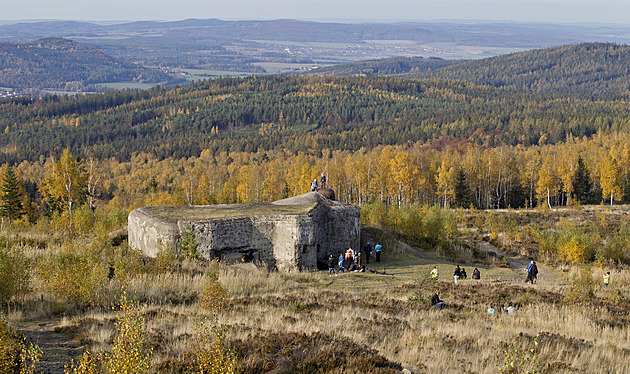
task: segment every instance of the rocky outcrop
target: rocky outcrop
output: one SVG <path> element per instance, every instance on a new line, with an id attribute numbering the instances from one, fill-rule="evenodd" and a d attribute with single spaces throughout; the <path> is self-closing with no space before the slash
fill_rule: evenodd
<path id="1" fill-rule="evenodd" d="M 170 247 L 176 249 L 183 231 L 192 231 L 199 246 L 198 250 L 203 257 L 209 259 L 218 258 L 224 261 L 240 261 L 242 251 L 253 250 L 255 260 L 263 261 L 282 271 L 314 269 L 331 254 L 337 255 L 349 247 L 358 248 L 360 235 L 360 213 L 358 208 L 342 202 L 332 200 L 317 192 L 309 193 L 271 203 L 241 204 L 202 206 L 147 207 L 134 210 L 129 214 L 128 225 L 129 245 L 154 258 L 161 249 Z"/>

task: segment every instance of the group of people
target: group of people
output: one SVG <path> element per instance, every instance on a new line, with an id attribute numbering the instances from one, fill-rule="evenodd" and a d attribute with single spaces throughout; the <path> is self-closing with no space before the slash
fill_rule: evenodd
<path id="1" fill-rule="evenodd" d="M 531 261 L 528 265 L 526 270 L 527 274 L 527 279 L 526 277 L 525 283 L 530 282 L 534 284 L 537 278 L 538 270 L 537 266 L 535 262 L 536 261 Z"/>
<path id="2" fill-rule="evenodd" d="M 365 256 L 362 256 L 360 251 L 356 251 L 350 247 L 343 253 L 341 253 L 337 259 L 331 254 L 328 259 L 329 276 L 332 276 L 333 272 L 337 277 L 339 271 L 343 272 L 348 271 L 365 272 L 365 264 L 369 264 L 373 252 L 375 256 L 376 262 L 380 262 L 382 249 L 382 245 L 377 243 L 373 251 L 369 240 L 364 247 Z"/>
<path id="3" fill-rule="evenodd" d="M 467 279 L 467 273 L 465 269 L 461 267 L 457 264 L 453 275 L 455 284 L 457 284 L 460 279 Z M 437 268 L 438 267 L 434 267 L 432 271 L 430 273 L 431 278 L 434 280 L 438 280 L 439 276 L 439 272 Z M 472 275 L 472 279 L 480 280 L 480 272 L 478 268 L 474 268 Z"/>
<path id="4" fill-rule="evenodd" d="M 537 279 L 538 272 L 538 268 L 535 261 L 531 260 L 526 269 L 527 274 L 526 283 L 530 281 L 533 285 Z M 439 291 L 436 291 L 431 299 L 431 305 L 440 309 L 445 306 L 444 302 L 440 299 L 440 295 Z M 454 281 L 456 285 L 459 279 L 466 279 L 466 273 L 465 269 L 459 267 L 457 264 L 454 273 Z M 610 281 L 610 271 L 603 273 L 604 288 L 607 288 Z M 437 281 L 439 277 L 439 272 L 436 266 L 430 273 L 432 279 Z M 509 314 L 515 314 L 516 308 L 511 304 L 504 310 Z M 472 275 L 472 279 L 480 279 L 480 271 L 476 268 L 475 268 Z M 493 306 L 490 306 L 488 310 L 488 314 L 495 314 L 496 312 Z"/>
<path id="5" fill-rule="evenodd" d="M 367 241 L 367 242 L 363 248 L 364 251 L 366 256 L 366 262 L 368 265 L 372 254 L 373 252 L 375 257 L 376 261 L 376 262 L 380 262 L 380 258 L 382 250 L 382 245 L 378 243 L 376 245 L 373 250 L 370 241 Z"/>
<path id="6" fill-rule="evenodd" d="M 320 187 L 320 186 L 316 177 L 311 183 L 311 191 L 317 191 Z M 326 177 L 322 172 L 321 176 L 320 181 L 321 179 L 321 188 L 324 189 L 326 188 Z"/>

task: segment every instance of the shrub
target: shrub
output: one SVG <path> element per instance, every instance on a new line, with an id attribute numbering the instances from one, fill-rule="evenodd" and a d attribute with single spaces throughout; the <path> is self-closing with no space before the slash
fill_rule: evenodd
<path id="1" fill-rule="evenodd" d="M 504 359 L 502 365 L 497 368 L 500 373 L 523 373 L 532 374 L 545 372 L 544 364 L 540 362 L 539 356 L 540 356 L 539 342 L 538 341 L 539 337 L 537 336 L 530 341 L 520 344 L 515 340 L 520 337 L 518 335 L 508 344 L 506 349 L 501 350 Z"/>
<path id="2" fill-rule="evenodd" d="M 9 302 L 14 297 L 21 297 L 27 294 L 30 288 L 30 268 L 28 260 L 18 248 L 14 246 L 10 249 L 0 247 L 0 302 L 5 303 Z"/>
<path id="3" fill-rule="evenodd" d="M 362 222 L 366 225 L 373 225 L 383 227 L 388 227 L 387 219 L 388 209 L 386 204 L 381 202 L 377 202 L 373 203 L 366 204 L 361 207 L 361 216 Z"/>
<path id="4" fill-rule="evenodd" d="M 50 257 L 40 266 L 39 271 L 40 275 L 44 281 L 44 288 L 53 293 L 57 299 L 61 302 L 69 301 L 77 304 L 92 304 L 98 302 L 108 280 L 109 264 L 89 254 L 78 251 L 72 248 L 66 248 L 59 253 Z"/>
<path id="5" fill-rule="evenodd" d="M 0 319 L 0 373 L 9 373 L 30 374 L 35 373 L 35 366 L 38 363 L 42 353 L 38 346 L 31 343 L 27 343 L 25 338 L 16 332 L 10 330 L 7 325 L 5 319 Z"/>
<path id="6" fill-rule="evenodd" d="M 207 283 L 202 297 L 200 303 L 203 308 L 211 313 L 209 317 L 203 319 L 197 324 L 196 329 L 195 342 L 193 348 L 192 355 L 194 359 L 194 372 L 198 373 L 219 374 L 230 374 L 238 372 L 237 360 L 234 350 L 229 347 L 226 341 L 226 332 L 225 327 L 218 322 L 218 313 L 224 309 L 228 295 L 224 287 L 219 283 L 216 272 L 213 271 L 207 274 Z"/>
<path id="7" fill-rule="evenodd" d="M 213 374 L 231 374 L 240 372 L 238 366 L 236 355 L 233 349 L 228 346 L 226 340 L 225 327 L 218 324 L 216 319 L 205 320 L 199 323 L 196 328 L 195 342 L 193 347 L 194 369 L 194 373 Z"/>
<path id="8" fill-rule="evenodd" d="M 65 374 L 90 374 L 94 373 L 113 374 L 123 373 L 128 374 L 143 374 L 148 372 L 152 367 L 153 350 L 146 347 L 146 334 L 143 329 L 144 319 L 134 305 L 123 295 L 120 300 L 120 304 L 116 317 L 116 335 L 108 351 L 93 353 L 89 350 L 85 352 L 77 363 L 73 362 L 65 370 Z"/>
<path id="9" fill-rule="evenodd" d="M 196 259 L 200 257 L 200 253 L 196 250 L 199 244 L 196 241 L 195 235 L 189 225 L 181 234 L 181 239 L 177 245 L 178 252 L 183 255 L 187 257 L 194 258 Z"/>
<path id="10" fill-rule="evenodd" d="M 154 271 L 157 273 L 170 273 L 175 269 L 175 265 L 177 261 L 177 257 L 176 252 L 170 245 L 166 245 L 160 241 L 157 245 L 160 247 L 153 262 Z"/>
<path id="11" fill-rule="evenodd" d="M 398 207 L 394 205 L 387 207 L 382 203 L 366 204 L 362 209 L 362 221 L 368 224 L 376 224 L 398 233 L 408 241 L 420 244 L 423 242 L 433 245 L 445 246 L 450 241 L 457 237 L 458 234 L 456 218 L 454 214 L 448 210 L 441 209 L 439 206 L 423 206 L 416 204 L 409 206 Z"/>
<path id="12" fill-rule="evenodd" d="M 146 333 L 143 329 L 144 319 L 132 303 L 128 301 L 124 294 L 121 298 L 119 309 L 117 314 L 116 335 L 111 346 L 111 351 L 105 354 L 104 366 L 106 373 L 125 373 L 132 374 L 136 373 L 141 374 L 145 373 L 151 368 L 151 364 L 153 353 L 151 349 L 145 347 L 146 343 Z"/>
<path id="13" fill-rule="evenodd" d="M 82 237 L 87 236 L 92 233 L 95 225 L 95 217 L 94 213 L 91 208 L 87 205 L 83 205 L 78 208 L 74 210 L 71 216 L 72 231 L 74 235 Z M 64 214 L 68 214 L 65 211 Z"/>
<path id="14" fill-rule="evenodd" d="M 595 298 L 594 290 L 595 288 L 595 282 L 592 275 L 592 271 L 591 267 L 587 265 L 583 265 L 580 269 L 579 274 L 574 275 L 570 286 L 565 296 L 565 301 L 572 303 L 584 302 Z"/>
<path id="15" fill-rule="evenodd" d="M 607 246 L 601 246 L 596 255 L 597 260 L 610 260 L 622 262 L 627 264 L 630 263 L 630 254 L 627 250 L 630 246 L 630 228 L 626 227 L 621 227 L 608 241 Z"/>
<path id="16" fill-rule="evenodd" d="M 559 224 L 560 231 L 557 240 L 557 248 L 560 259 L 572 263 L 583 263 L 592 260 L 595 254 L 595 249 L 600 240 L 598 235 L 588 235 L 582 228 L 574 224 L 564 221 Z"/>

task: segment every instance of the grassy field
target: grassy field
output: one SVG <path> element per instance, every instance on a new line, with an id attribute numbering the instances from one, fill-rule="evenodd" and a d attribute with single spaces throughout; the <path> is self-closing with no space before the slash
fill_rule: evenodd
<path id="1" fill-rule="evenodd" d="M 282 274 L 268 269 L 264 264 L 224 264 L 171 257 L 146 259 L 122 246 L 113 249 L 117 276 L 89 288 L 95 297 L 89 303 L 62 301 L 45 283 L 44 265 L 33 272 L 32 291 L 5 311 L 10 326 L 18 328 L 45 348 L 39 368 L 53 372 L 88 347 L 92 352 L 104 352 L 116 348 L 122 315 L 110 305 L 119 305 L 123 289 L 141 322 L 145 344 L 153 350 L 149 360 L 154 372 L 167 373 L 191 372 L 199 360 L 198 348 L 210 344 L 202 337 L 220 337 L 222 350 L 232 354 L 243 373 L 400 373 L 404 368 L 414 373 L 438 373 L 456 371 L 467 373 L 527 372 L 570 373 L 630 373 L 630 274 L 626 265 L 600 263 L 584 267 L 541 261 L 537 284 L 524 284 L 526 258 L 520 258 L 513 242 L 497 243 L 504 233 L 480 232 L 479 227 L 498 230 L 488 223 L 493 216 L 502 224 L 507 214 L 534 221 L 545 214 L 540 212 L 467 212 L 459 221 L 476 227 L 460 228 L 464 234 L 453 248 L 458 263 L 467 270 L 469 278 L 475 266 L 481 270 L 481 280 L 463 279 L 455 286 L 452 275 L 456 262 L 446 259 L 440 249 L 414 247 L 379 229 L 371 228 L 365 233 L 384 244 L 382 261 L 376 264 L 373 258 L 365 273 L 353 272 L 330 276 L 327 271 Z M 72 249 L 60 239 L 31 236 L 19 233 L 23 253 L 31 263 L 45 264 L 50 255 L 93 250 L 95 243 L 76 243 Z M 437 289 L 447 306 L 441 310 L 430 307 L 430 298 Z M 603 288 L 602 273 L 611 270 L 611 286 Z M 430 280 L 429 273 L 434 266 L 440 271 L 439 281 Z M 515 314 L 505 312 L 508 305 L 516 306 Z M 591 219 L 586 209 L 580 219 Z M 490 307 L 496 310 L 496 314 L 487 314 Z M 498 248 L 481 239 L 487 238 Z M 88 283 L 89 276 L 79 280 Z"/>
<path id="2" fill-rule="evenodd" d="M 97 85 L 100 86 L 108 88 L 120 90 L 125 89 L 148 89 L 156 85 L 154 84 L 156 83 L 149 83 L 127 82 L 118 82 L 114 83 L 113 82 L 109 83 L 101 83 Z"/>
<path id="3" fill-rule="evenodd" d="M 202 69 L 173 69 L 173 73 L 182 72 L 186 74 L 185 78 L 189 81 L 203 80 L 203 79 L 223 77 L 245 77 L 254 74 L 249 72 L 244 72 L 224 70 Z"/>

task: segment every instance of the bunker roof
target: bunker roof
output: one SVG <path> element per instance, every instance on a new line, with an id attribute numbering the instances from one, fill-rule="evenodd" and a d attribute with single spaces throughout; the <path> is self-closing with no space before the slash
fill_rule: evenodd
<path id="1" fill-rule="evenodd" d="M 308 213 L 320 203 L 327 201 L 327 202 L 334 203 L 315 191 L 309 193 L 269 203 L 226 204 L 214 205 L 192 206 L 152 206 L 139 209 L 143 213 L 166 222 L 189 221 L 198 221 L 256 216 L 269 215 L 299 215 Z"/>

